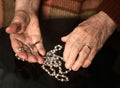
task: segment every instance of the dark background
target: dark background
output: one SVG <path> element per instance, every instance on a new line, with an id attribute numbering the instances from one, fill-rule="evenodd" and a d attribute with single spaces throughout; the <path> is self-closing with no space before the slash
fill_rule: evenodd
<path id="1" fill-rule="evenodd" d="M 107 87 L 114 88 L 120 88 L 120 41 L 120 33 L 116 31 L 111 36 L 106 42 L 103 47 L 98 53 L 94 59 L 91 65 L 87 68 L 86 69 L 82 68 L 78 71 L 76 72 L 71 71 L 68 75 L 70 79 L 70 82 L 64 83 L 59 82 L 55 79 L 54 78 L 49 76 L 41 69 L 39 64 L 32 64 L 25 62 L 20 61 L 15 57 L 10 44 L 9 35 L 4 32 L 5 28 L 2 28 L 0 31 L 0 88 L 109 88 Z M 55 45 L 60 44 L 64 46 L 64 43 L 59 39 L 63 36 L 71 32 L 77 25 L 81 20 L 77 18 L 73 18 L 69 19 L 57 19 L 41 20 L 41 26 L 42 34 L 44 42 L 45 47 L 47 51 L 48 51 L 54 47 Z"/>

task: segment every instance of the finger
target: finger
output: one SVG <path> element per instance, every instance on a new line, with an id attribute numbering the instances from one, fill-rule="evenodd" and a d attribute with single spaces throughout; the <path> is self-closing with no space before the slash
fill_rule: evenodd
<path id="1" fill-rule="evenodd" d="M 65 46 L 65 48 L 63 54 L 63 58 L 65 62 L 69 57 L 70 53 L 72 50 L 71 48 L 74 47 L 72 48 L 76 48 L 76 47 L 80 49 L 81 45 L 82 45 L 80 41 L 80 39 L 78 42 L 78 37 L 74 34 L 70 34 L 72 35 L 67 36 L 67 40 Z M 75 43 L 76 42 L 78 43 Z"/>
<path id="2" fill-rule="evenodd" d="M 90 53 L 88 57 L 85 61 L 83 65 L 82 66 L 83 68 L 87 68 L 91 63 L 96 54 L 96 50 L 94 48 Z"/>
<path id="3" fill-rule="evenodd" d="M 41 56 L 37 55 L 37 61 L 39 64 L 43 64 L 44 60 Z"/>
<path id="4" fill-rule="evenodd" d="M 78 57 L 76 61 L 72 67 L 72 70 L 77 71 L 83 64 L 86 58 L 88 57 L 91 50 L 86 46 L 84 46 L 82 50 L 80 52 Z"/>
<path id="5" fill-rule="evenodd" d="M 37 61 L 37 60 L 36 56 L 31 53 L 27 53 L 28 56 L 27 61 L 31 63 L 36 63 Z"/>
<path id="6" fill-rule="evenodd" d="M 25 29 L 30 20 L 29 19 L 28 13 L 27 15 L 26 12 L 22 10 L 18 10 L 20 11 L 15 12 L 15 15 L 10 26 L 8 28 L 7 26 L 6 32 L 10 34 L 13 33 L 18 33 L 16 32 L 22 33 Z"/>
<path id="7" fill-rule="evenodd" d="M 36 47 L 39 53 L 43 56 L 44 56 L 46 52 L 43 45 L 42 41 L 43 40 L 39 41 L 40 42 L 36 44 Z"/>
<path id="8" fill-rule="evenodd" d="M 65 36 L 60 39 L 64 42 L 66 42 L 67 41 L 69 36 Z"/>
<path id="9" fill-rule="evenodd" d="M 36 62 L 40 64 L 44 63 L 43 62 L 43 58 L 40 56 L 38 51 L 36 47 L 33 47 L 33 50 L 31 52 L 33 56 L 32 59 L 30 54 L 30 56 L 29 60 L 30 58 L 29 62 Z M 35 59 L 35 60 L 34 61 L 34 59 Z"/>
<path id="10" fill-rule="evenodd" d="M 66 61 L 67 61 L 68 57 L 69 57 L 72 45 L 72 43 L 68 42 L 66 42 L 64 51 L 63 52 L 63 60 Z"/>
<path id="11" fill-rule="evenodd" d="M 19 23 L 13 23 L 11 24 L 10 25 L 10 26 L 6 28 L 6 32 L 9 34 L 14 34 L 18 32 L 18 30 L 19 32 L 21 28 L 21 24 Z"/>
<path id="12" fill-rule="evenodd" d="M 70 53 L 68 58 L 65 62 L 65 64 L 66 68 L 70 69 L 75 62 L 76 58 L 77 58 L 78 54 L 82 48 L 83 46 L 83 44 L 79 44 L 79 45 L 76 43 L 72 45 Z"/>
<path id="13" fill-rule="evenodd" d="M 24 48 L 22 43 L 19 41 L 15 39 L 11 39 L 11 44 L 14 52 L 21 58 L 26 59 L 27 57 L 26 53 L 22 48 Z M 21 48 L 22 50 L 19 49 Z"/>

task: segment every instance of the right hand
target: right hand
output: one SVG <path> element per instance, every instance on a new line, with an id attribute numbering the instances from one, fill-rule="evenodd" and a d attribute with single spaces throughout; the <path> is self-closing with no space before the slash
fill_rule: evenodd
<path id="1" fill-rule="evenodd" d="M 19 57 L 26 61 L 35 63 L 37 62 L 41 64 L 43 63 L 43 60 L 41 56 L 45 55 L 45 50 L 43 45 L 42 40 L 40 29 L 39 22 L 37 17 L 36 14 L 28 12 L 23 10 L 18 10 L 20 11 L 15 12 L 15 15 L 10 25 L 6 28 L 6 32 L 9 34 L 10 34 L 11 45 L 13 49 L 13 50 L 18 56 Z M 31 52 L 29 45 L 30 47 L 31 45 L 32 50 Z"/>

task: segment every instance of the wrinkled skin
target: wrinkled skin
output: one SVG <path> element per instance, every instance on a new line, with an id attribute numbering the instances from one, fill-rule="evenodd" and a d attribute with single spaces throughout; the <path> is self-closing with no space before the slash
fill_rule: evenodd
<path id="1" fill-rule="evenodd" d="M 14 51 L 19 57 L 29 62 L 37 62 L 41 64 L 43 63 L 43 59 L 40 57 L 40 53 L 41 55 L 45 55 L 45 50 L 42 43 L 42 39 L 40 31 L 40 27 L 39 25 L 37 16 L 35 14 L 31 14 L 23 11 L 17 11 L 14 17 L 12 22 L 8 28 L 7 26 L 6 32 L 10 34 L 11 44 Z M 36 45 L 32 47 L 33 49 L 33 51 L 32 52 L 28 52 L 24 50 L 22 51 L 17 50 L 22 47 L 25 48 L 29 49 L 27 50 L 30 51 L 28 46 L 29 44 L 33 44 L 37 42 L 39 43 L 35 44 Z"/>
<path id="2" fill-rule="evenodd" d="M 65 42 L 65 48 L 63 53 L 63 57 L 65 62 L 65 66 L 67 69 L 71 69 L 75 71 L 77 71 L 80 67 L 84 67 L 84 68 L 88 67 L 91 63 L 93 59 L 96 54 L 101 48 L 104 44 L 105 42 L 108 38 L 113 32 L 116 26 L 115 24 L 110 17 L 103 12 L 102 11 L 100 12 L 81 23 L 69 34 L 61 38 L 62 41 Z M 41 64 L 44 62 L 41 56 L 44 56 L 46 52 L 44 48 L 44 46 L 42 42 L 42 38 L 41 34 L 40 27 L 36 13 L 35 14 L 33 10 L 37 10 L 33 8 L 29 10 L 23 9 L 25 10 L 20 10 L 21 5 L 19 6 L 18 4 L 18 10 L 15 11 L 15 15 L 10 25 L 7 27 L 6 32 L 10 34 L 10 38 L 12 47 L 15 53 L 22 59 L 32 63 L 37 63 Z M 22 1 L 15 0 L 18 2 L 26 2 L 24 3 L 30 2 L 30 0 Z M 24 48 L 25 50 L 20 51 L 19 48 Z M 30 6 L 34 6 L 36 8 L 37 5 L 35 3 L 35 6 L 30 4 Z M 31 46 L 32 50 L 31 50 L 29 46 Z M 25 8 L 27 8 L 25 4 Z"/>
<path id="3" fill-rule="evenodd" d="M 113 21 L 103 12 L 99 12 L 99 13 L 91 17 L 77 26 L 71 33 L 64 37 L 62 37 L 62 41 L 66 43 L 65 45 L 65 49 L 63 55 L 65 63 L 66 68 L 70 69 L 71 68 L 73 69 L 71 70 L 77 71 L 80 67 L 84 67 L 84 68 L 88 67 L 91 63 L 96 54 L 101 48 L 104 44 L 105 42 L 108 38 L 113 32 L 115 28 L 115 25 Z"/>

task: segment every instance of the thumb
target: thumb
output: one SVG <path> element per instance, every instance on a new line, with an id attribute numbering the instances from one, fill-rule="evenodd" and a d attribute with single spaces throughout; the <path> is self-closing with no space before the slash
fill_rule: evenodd
<path id="1" fill-rule="evenodd" d="M 66 42 L 68 39 L 69 35 L 65 36 L 64 36 L 60 39 L 64 42 Z"/>
<path id="2" fill-rule="evenodd" d="M 21 23 L 11 23 L 10 26 L 9 25 L 6 29 L 6 33 L 10 34 L 14 34 L 21 30 Z"/>

